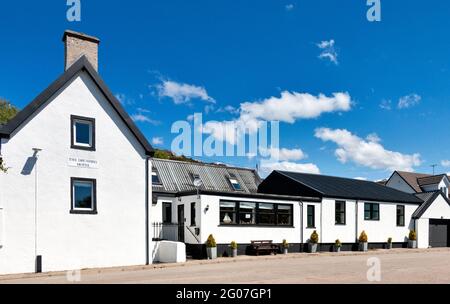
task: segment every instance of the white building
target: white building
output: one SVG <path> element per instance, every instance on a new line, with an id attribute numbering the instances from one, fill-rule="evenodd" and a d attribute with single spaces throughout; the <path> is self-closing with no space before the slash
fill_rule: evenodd
<path id="1" fill-rule="evenodd" d="M 7 174 L 0 174 L 0 274 L 69 270 L 87 268 L 151 264 L 151 237 L 149 233 L 149 206 L 151 194 L 149 175 L 151 168 L 149 158 L 153 152 L 152 148 L 97 73 L 99 39 L 78 33 L 67 31 L 64 35 L 66 54 L 66 71 L 9 123 L 0 129 L 1 147 L 0 151 L 8 170 Z"/>
<path id="2" fill-rule="evenodd" d="M 416 211 L 413 215 L 418 235 L 418 244 L 419 248 L 437 247 L 450 247 L 450 193 L 449 189 L 450 185 L 450 180 L 448 176 L 444 174 L 436 175 L 395 171 L 387 181 L 386 186 L 410 193 L 423 200 L 424 202 Z"/>

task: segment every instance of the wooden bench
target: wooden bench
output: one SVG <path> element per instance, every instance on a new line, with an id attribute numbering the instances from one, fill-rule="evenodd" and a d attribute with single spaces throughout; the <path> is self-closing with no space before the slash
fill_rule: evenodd
<path id="1" fill-rule="evenodd" d="M 253 253 L 257 256 L 261 253 L 271 254 L 275 254 L 276 255 L 278 253 L 280 249 L 278 245 L 272 243 L 274 242 L 270 240 L 257 240 L 255 241 L 251 241 L 251 249 Z"/>

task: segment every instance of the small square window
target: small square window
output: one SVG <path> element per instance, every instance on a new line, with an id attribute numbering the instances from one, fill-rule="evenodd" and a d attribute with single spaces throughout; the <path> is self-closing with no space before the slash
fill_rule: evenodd
<path id="1" fill-rule="evenodd" d="M 243 190 L 240 184 L 236 178 L 231 177 L 229 180 L 231 184 L 234 189 L 234 190 L 238 191 L 242 191 Z"/>
<path id="2" fill-rule="evenodd" d="M 81 117 L 75 116 L 71 116 L 71 131 L 72 137 L 71 142 L 71 147 L 74 149 L 78 149 L 94 151 L 95 149 L 95 120 L 90 118 Z"/>
<path id="3" fill-rule="evenodd" d="M 162 185 L 161 181 L 157 172 L 155 171 L 153 171 L 152 174 L 152 184 L 155 185 Z"/>
<path id="4" fill-rule="evenodd" d="M 96 180 L 90 179 L 72 178 L 71 185 L 71 213 L 76 214 L 97 214 L 96 201 Z"/>

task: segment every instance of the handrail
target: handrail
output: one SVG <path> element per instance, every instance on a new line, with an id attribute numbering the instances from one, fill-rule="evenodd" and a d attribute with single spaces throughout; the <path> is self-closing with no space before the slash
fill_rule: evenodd
<path id="1" fill-rule="evenodd" d="M 201 243 L 199 239 L 191 229 L 188 225 L 185 225 L 185 226 L 187 229 L 197 241 L 199 244 Z"/>

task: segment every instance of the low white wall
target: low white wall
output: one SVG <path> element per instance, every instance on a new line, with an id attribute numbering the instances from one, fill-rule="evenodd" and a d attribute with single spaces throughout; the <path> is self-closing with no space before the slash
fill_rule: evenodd
<path id="1" fill-rule="evenodd" d="M 167 241 L 162 241 L 158 242 L 155 242 L 156 253 L 154 262 L 169 263 L 182 263 L 186 262 L 186 246 L 184 243 Z"/>

